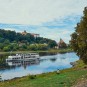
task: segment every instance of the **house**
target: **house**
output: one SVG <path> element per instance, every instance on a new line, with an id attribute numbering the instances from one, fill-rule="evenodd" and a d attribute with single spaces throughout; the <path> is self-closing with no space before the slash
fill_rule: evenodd
<path id="1" fill-rule="evenodd" d="M 30 34 L 36 38 L 36 37 L 40 37 L 40 35 L 38 34 L 32 33 L 28 33 Z M 24 35 L 28 34 L 27 33 L 25 29 L 21 34 Z"/>
<path id="2" fill-rule="evenodd" d="M 24 32 L 20 33 L 23 35 L 26 35 L 27 33 L 25 29 Z"/>
<path id="3" fill-rule="evenodd" d="M 36 38 L 36 37 L 40 37 L 40 35 L 39 34 L 31 33 L 30 34 Z"/>

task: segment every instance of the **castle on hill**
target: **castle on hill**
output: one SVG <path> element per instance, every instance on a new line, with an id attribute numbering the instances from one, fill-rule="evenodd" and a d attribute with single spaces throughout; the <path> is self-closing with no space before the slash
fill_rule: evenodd
<path id="1" fill-rule="evenodd" d="M 36 37 L 40 37 L 40 35 L 38 34 L 32 33 L 28 33 L 30 34 L 36 38 Z M 21 34 L 24 35 L 28 34 L 27 33 L 25 29 Z"/>

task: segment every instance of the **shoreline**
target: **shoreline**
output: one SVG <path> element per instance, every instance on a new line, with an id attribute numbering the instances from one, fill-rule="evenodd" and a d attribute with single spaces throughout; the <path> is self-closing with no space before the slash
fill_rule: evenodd
<path id="1" fill-rule="evenodd" d="M 44 51 L 16 51 L 10 53 L 12 54 L 18 53 L 22 52 L 21 53 L 31 52 L 35 52 L 39 53 L 40 52 L 45 53 L 43 52 L 50 53 L 69 53 L 74 51 L 65 51 L 67 50 L 65 49 L 62 50 L 66 50 L 64 51 L 60 50 L 56 50 Z M 28 76 L 26 74 L 25 76 L 17 77 L 11 78 L 13 79 L 3 80 L 4 81 L 8 81 L 21 78 L 26 77 Z M 34 74 L 36 75 L 42 75 L 44 73 L 44 74 L 56 72 L 57 70 L 56 71 L 46 72 L 41 73 L 39 74 Z M 9 52 L 0 52 L 1 55 L 8 54 L 10 54 Z M 63 69 L 59 71 L 65 70 L 65 69 Z M 33 74 L 29 75 L 32 76 Z M 65 68 L 67 69 L 69 68 Z M 70 66 L 70 68 L 71 68 L 71 67 Z"/>
<path id="2" fill-rule="evenodd" d="M 59 71 L 58 73 L 56 69 L 56 71 L 48 72 L 46 72 L 38 74 L 36 74 L 32 75 L 34 74 L 29 75 L 31 74 L 20 77 L 15 77 L 11 79 L 5 80 L 0 81 L 0 82 L 4 82 L 16 80 L 23 78 L 29 77 L 33 76 L 31 77 L 35 77 L 38 76 L 36 77 L 41 76 L 52 74 L 59 74 L 67 70 L 73 69 L 73 65 L 71 68 L 61 69 L 63 70 L 57 70 Z"/>
<path id="3" fill-rule="evenodd" d="M 14 80 L 18 79 L 25 78 L 29 76 L 31 77 L 32 76 L 36 76 L 34 77 L 39 76 L 41 76 L 51 74 L 55 74 L 53 73 L 60 74 L 62 72 L 68 71 L 69 70 L 73 71 L 75 66 L 77 66 L 78 62 L 76 60 L 75 62 L 71 62 L 69 63 L 73 66 L 72 67 L 60 70 L 59 69 L 55 71 L 50 72 L 46 72 L 38 74 L 31 74 L 19 77 L 15 77 L 11 79 L 5 80 L 0 81 L 1 82 L 11 81 Z M 77 64 L 76 65 L 76 63 L 77 63 Z"/>
<path id="4" fill-rule="evenodd" d="M 44 52 L 49 53 L 64 53 L 71 52 L 75 52 L 71 49 L 61 49 L 57 50 L 53 49 L 52 50 L 40 51 L 41 50 L 33 51 L 27 51 L 29 50 L 25 51 L 18 51 L 6 52 L 0 52 L 0 54 L 10 54 L 23 53 L 31 52 L 38 53 L 46 53 Z"/>

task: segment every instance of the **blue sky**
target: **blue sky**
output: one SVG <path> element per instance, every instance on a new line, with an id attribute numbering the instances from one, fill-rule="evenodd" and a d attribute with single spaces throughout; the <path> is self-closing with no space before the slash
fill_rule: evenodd
<path id="1" fill-rule="evenodd" d="M 69 42 L 71 33 L 74 32 L 75 29 L 74 28 L 78 22 L 79 22 L 83 12 L 84 7 L 87 6 L 87 0 L 0 0 L 0 29 L 13 30 L 18 31 L 16 32 L 21 32 L 25 30 L 28 32 L 35 33 L 41 34 L 39 35 L 42 37 L 44 37 L 52 39 L 57 41 L 58 42 L 60 38 L 63 38 L 67 43 Z"/>

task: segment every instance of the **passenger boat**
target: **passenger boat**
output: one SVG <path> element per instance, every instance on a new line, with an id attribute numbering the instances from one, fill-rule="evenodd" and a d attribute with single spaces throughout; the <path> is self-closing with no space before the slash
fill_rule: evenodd
<path id="1" fill-rule="evenodd" d="M 27 53 L 25 54 L 19 53 L 17 54 L 12 56 L 8 56 L 8 59 L 7 57 L 6 62 L 11 61 L 17 61 L 15 60 L 19 61 L 17 60 L 22 61 L 24 61 L 31 60 L 29 61 L 34 60 L 41 58 L 39 56 L 39 54 L 35 53 Z"/>

